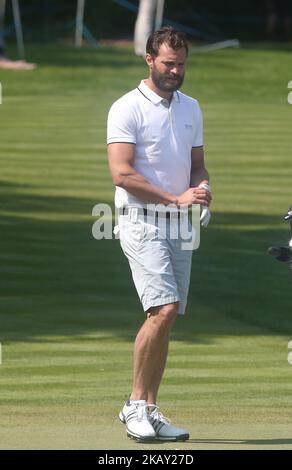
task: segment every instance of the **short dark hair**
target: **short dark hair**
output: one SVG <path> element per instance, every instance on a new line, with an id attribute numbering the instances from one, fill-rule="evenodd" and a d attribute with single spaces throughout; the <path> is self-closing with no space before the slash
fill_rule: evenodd
<path id="1" fill-rule="evenodd" d="M 188 55 L 188 45 L 186 35 L 182 32 L 176 30 L 170 26 L 166 26 L 162 28 L 151 33 L 147 41 L 146 48 L 146 52 L 153 56 L 157 57 L 159 54 L 159 49 L 161 45 L 165 43 L 174 50 L 178 50 L 184 47 Z"/>

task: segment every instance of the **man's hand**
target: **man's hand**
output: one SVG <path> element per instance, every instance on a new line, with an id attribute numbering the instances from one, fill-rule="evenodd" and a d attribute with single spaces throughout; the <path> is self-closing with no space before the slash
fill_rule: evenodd
<path id="1" fill-rule="evenodd" d="M 208 207 L 210 205 L 212 198 L 209 185 L 207 180 L 204 180 L 198 187 L 194 187 L 190 188 L 179 196 L 178 195 L 177 202 L 178 205 L 185 205 L 190 206 L 194 204 L 198 204 L 203 205 Z"/>

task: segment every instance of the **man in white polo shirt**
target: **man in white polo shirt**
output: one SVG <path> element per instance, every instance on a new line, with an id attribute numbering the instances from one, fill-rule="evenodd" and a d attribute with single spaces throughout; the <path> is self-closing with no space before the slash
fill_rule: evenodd
<path id="1" fill-rule="evenodd" d="M 108 118 L 108 155 L 111 174 L 116 187 L 115 204 L 119 211 L 119 226 L 121 246 L 129 262 L 134 282 L 144 310 L 147 316 L 136 338 L 134 352 L 133 383 L 131 395 L 118 416 L 125 423 L 128 436 L 142 442 L 150 440 L 176 441 L 189 439 L 189 434 L 186 430 L 172 426 L 159 410 L 157 404 L 157 396 L 166 363 L 170 330 L 178 314 L 184 314 L 186 305 L 191 271 L 192 249 L 182 249 L 182 235 L 172 237 L 173 224 L 180 225 L 185 216 L 179 208 L 199 204 L 204 207 L 201 218 L 203 225 L 207 225 L 210 218 L 209 206 L 211 201 L 209 178 L 204 162 L 201 112 L 198 102 L 178 91 L 183 83 L 188 47 L 184 34 L 168 26 L 151 34 L 146 45 L 146 61 L 149 68 L 149 78 L 141 81 L 138 87 L 117 100 L 111 107 Z"/>

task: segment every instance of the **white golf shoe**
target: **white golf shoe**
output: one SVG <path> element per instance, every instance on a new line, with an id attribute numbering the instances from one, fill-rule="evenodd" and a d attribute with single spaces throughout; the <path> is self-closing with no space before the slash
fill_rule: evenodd
<path id="1" fill-rule="evenodd" d="M 147 402 L 144 400 L 138 400 L 132 401 L 128 400 L 125 404 L 122 410 L 119 414 L 119 419 L 126 425 L 128 438 L 129 437 L 140 442 L 151 441 L 155 440 L 156 433 L 148 419 L 148 411 Z"/>
<path id="2" fill-rule="evenodd" d="M 186 430 L 172 426 L 169 421 L 159 410 L 158 406 L 154 405 L 148 405 L 148 418 L 156 433 L 156 440 L 167 441 L 184 441 L 189 439 L 189 434 Z"/>

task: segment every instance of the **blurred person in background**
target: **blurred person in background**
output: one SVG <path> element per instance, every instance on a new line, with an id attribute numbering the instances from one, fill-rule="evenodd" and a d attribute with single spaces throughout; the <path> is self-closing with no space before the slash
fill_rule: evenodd
<path id="1" fill-rule="evenodd" d="M 267 33 L 269 37 L 273 37 L 276 33 L 277 28 L 278 24 L 283 22 L 285 38 L 288 40 L 292 39 L 291 29 L 292 19 L 292 1 L 286 0 L 266 0 L 266 7 L 268 14 L 266 29 L 267 27 Z"/>
<path id="2" fill-rule="evenodd" d="M 36 64 L 29 63 L 23 60 L 14 61 L 6 57 L 5 51 L 4 34 L 4 24 L 5 6 L 6 0 L 0 0 L 0 69 L 19 70 L 32 70 L 36 68 Z"/>

